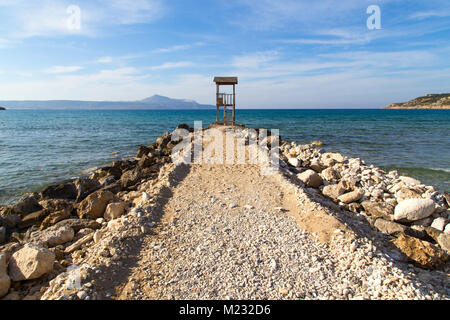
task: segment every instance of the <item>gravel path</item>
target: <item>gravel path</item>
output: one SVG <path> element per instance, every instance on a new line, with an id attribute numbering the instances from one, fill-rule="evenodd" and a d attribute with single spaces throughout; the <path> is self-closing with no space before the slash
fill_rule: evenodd
<path id="1" fill-rule="evenodd" d="M 156 230 L 157 236 L 145 238 L 138 265 L 129 278 L 129 283 L 119 288 L 118 299 L 311 299 L 380 298 L 384 299 L 419 298 L 441 298 L 439 291 L 445 296 L 445 284 L 440 283 L 436 287 L 419 287 L 410 280 L 414 278 L 396 267 L 381 253 L 377 255 L 374 247 L 366 239 L 350 242 L 336 240 L 334 248 L 317 241 L 313 235 L 301 229 L 294 216 L 309 208 L 301 207 L 296 210 L 279 210 L 292 196 L 277 183 L 273 177 L 261 175 L 258 166 L 233 166 L 193 165 L 189 174 L 175 189 L 165 208 L 163 222 Z"/>

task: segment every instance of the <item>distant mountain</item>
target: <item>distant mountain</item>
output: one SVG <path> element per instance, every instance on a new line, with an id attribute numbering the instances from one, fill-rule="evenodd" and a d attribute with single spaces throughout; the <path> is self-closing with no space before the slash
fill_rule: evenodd
<path id="1" fill-rule="evenodd" d="M 450 109 L 450 92 L 445 94 L 429 94 L 425 96 L 414 99 L 407 102 L 401 103 L 395 103 L 388 106 L 381 108 L 384 109 Z"/>
<path id="2" fill-rule="evenodd" d="M 173 99 L 159 95 L 155 95 L 139 101 L 87 101 L 65 100 L 48 100 L 44 101 L 40 100 L 32 101 L 0 101 L 0 105 L 4 106 L 10 109 L 50 109 L 54 110 L 73 109 L 87 110 L 91 109 L 104 110 L 118 110 L 122 109 L 139 110 L 202 110 L 215 109 L 215 106 L 211 105 L 200 104 L 193 100 Z"/>

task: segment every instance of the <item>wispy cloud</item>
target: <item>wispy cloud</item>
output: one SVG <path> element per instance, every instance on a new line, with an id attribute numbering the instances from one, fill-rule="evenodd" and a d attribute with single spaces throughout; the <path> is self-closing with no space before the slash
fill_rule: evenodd
<path id="1" fill-rule="evenodd" d="M 191 49 L 191 48 L 204 45 L 204 43 L 202 42 L 198 42 L 190 44 L 175 45 L 170 47 L 164 48 L 159 48 L 152 51 L 152 53 L 167 53 L 174 52 L 178 51 Z"/>
<path id="2" fill-rule="evenodd" d="M 83 67 L 79 66 L 54 66 L 44 70 L 44 73 L 51 74 L 55 74 L 70 73 L 78 71 L 83 69 Z"/>
<path id="3" fill-rule="evenodd" d="M 167 69 L 180 68 L 189 67 L 193 65 L 193 63 L 188 61 L 182 61 L 178 62 L 167 62 L 157 66 L 153 66 L 148 69 L 155 70 L 160 70 Z"/>
<path id="4" fill-rule="evenodd" d="M 101 63 L 109 63 L 113 62 L 113 58 L 109 56 L 104 56 L 106 57 L 102 57 L 96 60 L 96 62 Z"/>
<path id="5" fill-rule="evenodd" d="M 258 68 L 265 64 L 274 60 L 278 59 L 279 55 L 278 51 L 266 51 L 264 52 L 259 52 L 238 56 L 234 56 L 232 60 L 232 66 L 236 68 L 248 69 L 251 68 Z"/>
<path id="6" fill-rule="evenodd" d="M 46 36 L 44 37 L 78 34 L 76 35 L 94 36 L 104 31 L 108 27 L 118 25 L 122 25 L 142 23 L 150 23 L 162 17 L 166 10 L 161 0 L 81 0 L 76 3 L 80 10 L 81 29 L 71 28 L 69 22 L 71 14 L 67 9 L 72 3 L 67 0 L 45 0 L 43 1 L 5 1 L 1 3 L 2 9 L 0 13 L 0 29 L 6 30 L 3 36 L 10 39 L 19 38 L 27 38 L 37 36 Z"/>
<path id="7" fill-rule="evenodd" d="M 425 11 L 417 12 L 411 15 L 410 14 L 410 19 L 414 19 L 421 20 L 436 17 L 449 17 L 450 15 L 450 10 L 432 10 L 428 11 Z"/>

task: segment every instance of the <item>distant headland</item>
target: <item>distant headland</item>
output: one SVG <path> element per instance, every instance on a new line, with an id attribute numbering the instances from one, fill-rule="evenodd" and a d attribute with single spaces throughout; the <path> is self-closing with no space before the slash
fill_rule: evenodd
<path id="1" fill-rule="evenodd" d="M 445 94 L 430 94 L 402 103 L 394 103 L 382 108 L 383 109 L 450 109 L 450 92 Z"/>
<path id="2" fill-rule="evenodd" d="M 214 109 L 217 107 L 210 105 L 200 104 L 193 100 L 181 99 L 174 99 L 158 95 L 154 95 L 143 100 L 133 101 L 89 101 L 67 100 L 61 100 L 11 101 L 0 101 L 0 105 L 4 106 L 10 109 L 41 109 L 62 110 L 67 109 L 78 110 L 115 110 L 113 109 L 121 110 L 125 109 L 134 110 L 205 110 Z"/>

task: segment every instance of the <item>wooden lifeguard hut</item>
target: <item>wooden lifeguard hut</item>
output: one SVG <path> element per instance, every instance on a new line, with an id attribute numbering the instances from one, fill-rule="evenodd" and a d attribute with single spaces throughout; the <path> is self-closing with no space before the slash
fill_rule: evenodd
<path id="1" fill-rule="evenodd" d="M 231 125 L 235 125 L 235 108 L 236 102 L 235 91 L 235 87 L 238 83 L 238 77 L 215 77 L 214 81 L 216 84 L 217 89 L 216 94 L 216 102 L 217 110 L 216 123 L 218 124 Z M 220 91 L 220 87 L 226 85 L 233 85 L 233 94 L 221 93 Z M 221 106 L 223 109 L 223 118 L 224 119 L 220 120 L 220 110 Z M 229 110 L 226 108 L 232 108 L 231 120 L 230 118 Z"/>

